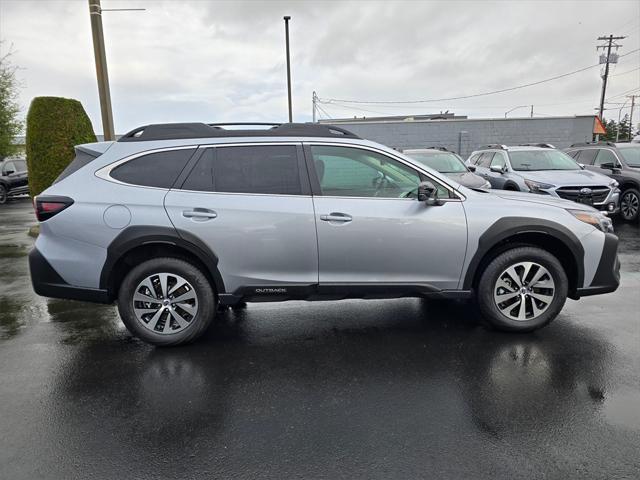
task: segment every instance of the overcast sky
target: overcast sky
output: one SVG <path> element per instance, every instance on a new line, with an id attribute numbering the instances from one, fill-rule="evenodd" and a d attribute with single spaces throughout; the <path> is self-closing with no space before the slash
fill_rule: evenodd
<path id="1" fill-rule="evenodd" d="M 388 101 L 446 98 L 500 89 L 532 82 L 597 64 L 596 37 L 606 34 L 626 35 L 620 55 L 640 48 L 640 1 L 449 1 L 443 2 L 401 1 L 201 1 L 102 0 L 102 8 L 145 7 L 145 12 L 103 12 L 107 57 L 116 130 L 119 134 L 146 123 L 180 121 L 285 121 L 287 113 L 283 15 L 291 15 L 293 105 L 295 121 L 310 121 L 312 90 L 322 98 Z M 98 134 L 102 131 L 87 1 L 23 0 L 0 0 L 0 33 L 3 54 L 12 46 L 23 87 L 20 99 L 25 113 L 33 96 L 53 95 L 80 99 L 87 111 Z M 592 114 L 599 101 L 601 80 L 598 67 L 562 79 L 516 91 L 470 99 L 398 106 L 322 104 L 325 112 L 335 118 L 387 114 L 431 113 L 448 110 L 472 117 L 501 117 L 512 107 L 534 104 L 535 115 Z M 624 93 L 640 93 L 640 51 L 621 58 L 611 77 L 607 95 L 611 102 L 624 102 Z M 528 107 L 514 110 L 509 116 L 528 116 Z M 618 109 L 605 112 L 617 119 Z"/>

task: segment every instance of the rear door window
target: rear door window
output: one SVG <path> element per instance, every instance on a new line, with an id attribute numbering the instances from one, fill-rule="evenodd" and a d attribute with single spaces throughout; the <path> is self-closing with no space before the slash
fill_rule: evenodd
<path id="1" fill-rule="evenodd" d="M 301 195 L 308 191 L 308 180 L 304 182 L 306 172 L 301 164 L 297 145 L 256 145 L 254 146 L 238 146 L 206 148 L 195 166 L 183 184 L 181 188 L 185 190 L 227 193 L 265 194 L 280 195 Z"/>
<path id="2" fill-rule="evenodd" d="M 110 174 L 112 178 L 128 184 L 170 189 L 180 173 L 183 169 L 194 152 L 195 148 L 179 149 L 152 153 L 135 158 L 113 169 Z"/>

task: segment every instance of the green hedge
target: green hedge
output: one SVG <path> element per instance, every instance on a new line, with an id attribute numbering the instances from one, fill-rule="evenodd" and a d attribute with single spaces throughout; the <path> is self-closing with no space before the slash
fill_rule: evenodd
<path id="1" fill-rule="evenodd" d="M 27 116 L 26 149 L 30 191 L 32 196 L 37 195 L 50 186 L 57 177 L 74 158 L 74 146 L 79 144 L 95 142 L 96 137 L 89 119 L 81 103 L 77 100 L 58 97 L 37 97 L 32 100 Z"/>

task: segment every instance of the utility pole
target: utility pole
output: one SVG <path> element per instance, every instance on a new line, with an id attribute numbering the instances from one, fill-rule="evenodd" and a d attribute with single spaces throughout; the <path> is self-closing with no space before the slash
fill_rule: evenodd
<path id="1" fill-rule="evenodd" d="M 316 111 L 317 95 L 315 91 L 313 91 L 312 94 L 312 119 L 313 123 L 316 123 Z"/>
<path id="2" fill-rule="evenodd" d="M 633 124 L 633 114 L 635 103 L 635 98 L 639 97 L 639 95 L 629 95 L 628 98 L 631 98 L 631 105 L 629 119 L 629 140 L 631 140 L 633 135 L 632 136 Z"/>
<path id="3" fill-rule="evenodd" d="M 534 105 L 531 105 L 530 114 L 530 118 L 533 118 L 534 114 Z"/>
<path id="4" fill-rule="evenodd" d="M 617 54 L 614 54 L 614 57 L 611 56 L 611 49 L 615 46 L 616 50 L 622 45 L 615 44 L 614 41 L 621 40 L 625 38 L 624 36 L 616 36 L 610 35 L 598 37 L 598 41 L 606 41 L 605 44 L 597 46 L 597 50 L 601 49 L 606 50 L 606 55 L 602 55 L 600 58 L 600 62 L 605 64 L 604 74 L 602 76 L 603 81 L 602 86 L 599 113 L 599 117 L 602 122 L 603 116 L 605 97 L 610 63 L 617 63 Z"/>
<path id="5" fill-rule="evenodd" d="M 292 105 L 291 84 L 290 61 L 289 31 L 289 24 L 290 16 L 284 16 L 285 26 L 286 48 L 286 55 L 287 77 L 288 99 L 288 116 L 290 124 L 293 120 L 292 113 Z"/>
<path id="6" fill-rule="evenodd" d="M 88 0 L 89 6 L 95 60 L 102 121 L 104 140 L 107 141 L 115 140 L 113 117 L 106 60 L 102 20 L 102 12 L 100 0 Z"/>

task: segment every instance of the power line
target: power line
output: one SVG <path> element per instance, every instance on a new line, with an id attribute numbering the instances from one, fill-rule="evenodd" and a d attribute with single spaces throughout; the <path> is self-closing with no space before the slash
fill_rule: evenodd
<path id="1" fill-rule="evenodd" d="M 634 88 L 616 95 L 608 97 L 607 98 L 606 100 L 609 100 L 617 98 L 622 96 L 626 96 L 628 94 L 640 89 L 640 87 L 634 87 Z"/>
<path id="2" fill-rule="evenodd" d="M 430 103 L 440 101 L 446 101 L 473 98 L 501 93 L 507 92 L 552 81 L 582 72 L 598 66 L 600 64 L 595 64 L 590 66 L 542 80 L 504 89 L 461 96 L 436 99 L 397 101 L 372 101 L 356 100 L 329 98 L 318 98 L 318 103 L 347 103 L 377 105 L 394 104 L 399 105 L 403 104 L 424 103 Z M 621 58 L 630 54 L 640 51 L 640 49 L 635 49 L 617 57 Z"/>
<path id="3" fill-rule="evenodd" d="M 637 67 L 633 69 L 629 70 L 628 70 L 624 72 L 613 74 L 609 76 L 615 77 L 627 74 L 635 71 L 640 70 L 640 66 Z"/>
<path id="4" fill-rule="evenodd" d="M 599 66 L 599 64 L 595 64 L 590 66 L 542 80 L 512 87 L 493 91 L 461 96 L 435 99 L 399 101 L 370 101 L 328 98 L 319 100 L 323 103 L 330 103 L 334 102 L 364 104 L 400 104 L 423 103 L 428 103 L 440 101 L 445 101 L 465 99 L 497 94 L 520 89 L 548 82 L 579 73 Z"/>

